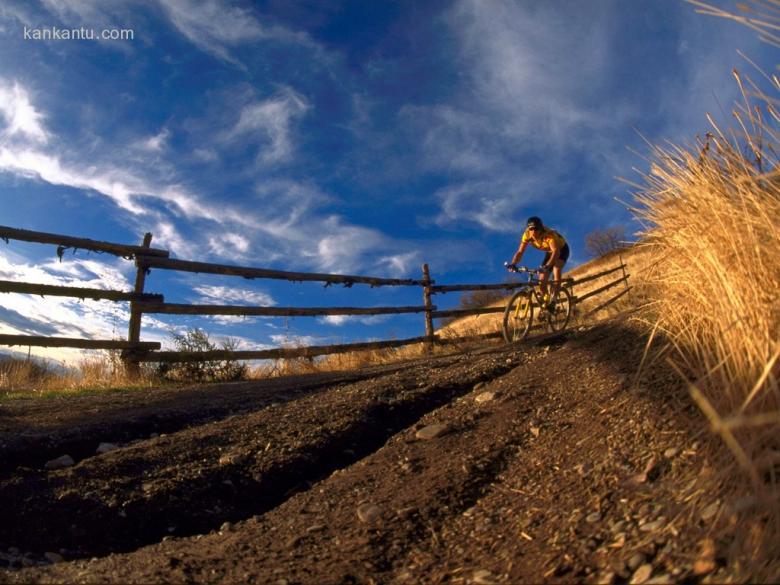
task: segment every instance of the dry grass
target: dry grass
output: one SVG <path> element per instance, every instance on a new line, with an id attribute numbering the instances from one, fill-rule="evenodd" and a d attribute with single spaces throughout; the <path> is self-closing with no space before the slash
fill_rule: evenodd
<path id="1" fill-rule="evenodd" d="M 780 173 L 776 157 L 778 117 L 770 98 L 758 96 L 753 85 L 752 97 L 737 107 L 738 131 L 727 135 L 716 127 L 704 141 L 689 148 L 669 147 L 654 149 L 651 169 L 640 192 L 636 196 L 636 214 L 646 227 L 645 242 L 653 258 L 653 269 L 646 275 L 647 292 L 653 297 L 650 324 L 669 338 L 673 352 L 669 362 L 689 381 L 690 393 L 708 420 L 713 431 L 722 437 L 750 484 L 757 505 L 751 517 L 752 529 L 763 532 L 758 546 L 743 547 L 735 557 L 761 580 L 779 578 L 777 541 L 780 536 L 780 396 L 777 379 L 780 372 L 780 236 Z"/>
<path id="2" fill-rule="evenodd" d="M 348 371 L 368 367 L 395 363 L 433 355 L 442 355 L 465 350 L 475 346 L 474 342 L 465 340 L 458 342 L 435 346 L 430 353 L 424 344 L 418 343 L 395 348 L 386 348 L 327 355 L 315 358 L 280 359 L 256 367 L 250 372 L 250 377 L 255 379 L 321 372 Z M 436 332 L 446 339 L 479 334 L 483 331 L 478 327 L 465 327 L 461 325 L 456 331 L 442 329 Z M 477 343 L 480 347 L 484 347 L 485 341 Z"/>
<path id="3" fill-rule="evenodd" d="M 150 368 L 143 368 L 141 377 L 137 379 L 129 379 L 123 365 L 116 352 L 100 352 L 85 357 L 74 367 L 66 371 L 61 370 L 40 362 L 25 360 L 11 360 L 0 362 L 0 397 L 10 398 L 35 397 L 92 391 L 138 388 L 160 383 Z"/>

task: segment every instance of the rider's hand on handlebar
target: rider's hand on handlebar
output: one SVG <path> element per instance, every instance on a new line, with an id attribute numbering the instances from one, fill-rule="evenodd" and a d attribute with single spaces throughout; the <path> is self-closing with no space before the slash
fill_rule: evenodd
<path id="1" fill-rule="evenodd" d="M 504 266 L 506 267 L 508 271 L 513 272 L 517 272 L 518 270 L 517 265 L 509 262 L 504 262 Z"/>

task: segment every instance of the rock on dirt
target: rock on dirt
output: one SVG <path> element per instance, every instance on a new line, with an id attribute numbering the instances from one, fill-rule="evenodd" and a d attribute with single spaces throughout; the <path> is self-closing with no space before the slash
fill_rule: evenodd
<path id="1" fill-rule="evenodd" d="M 101 454 L 113 451 L 119 448 L 116 444 L 105 442 L 100 442 L 96 450 L 96 454 Z"/>
<path id="2" fill-rule="evenodd" d="M 482 392 L 473 399 L 477 403 L 483 403 L 491 401 L 496 398 L 496 392 Z"/>
<path id="3" fill-rule="evenodd" d="M 449 431 L 448 425 L 444 423 L 435 423 L 426 426 L 418 430 L 415 435 L 417 439 L 424 440 L 429 440 L 437 438 L 445 434 Z"/>
<path id="4" fill-rule="evenodd" d="M 55 459 L 46 462 L 44 466 L 46 470 L 55 470 L 70 467 L 74 465 L 75 463 L 74 459 L 69 455 L 66 454 Z"/>
<path id="5" fill-rule="evenodd" d="M 357 517 L 363 522 L 367 524 L 371 524 L 379 520 L 382 515 L 382 510 L 377 505 L 370 503 L 363 503 L 357 507 Z"/>

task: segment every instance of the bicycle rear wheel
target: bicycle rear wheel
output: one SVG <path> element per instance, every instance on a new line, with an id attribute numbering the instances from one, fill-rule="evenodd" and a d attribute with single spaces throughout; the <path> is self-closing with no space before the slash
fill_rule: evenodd
<path id="1" fill-rule="evenodd" d="M 531 291 L 519 291 L 512 296 L 504 311 L 503 320 L 503 334 L 504 338 L 507 343 L 519 342 L 525 339 L 531 327 L 533 319 L 533 308 Z"/>
<path id="2" fill-rule="evenodd" d="M 561 286 L 554 304 L 554 310 L 547 315 L 547 322 L 550 330 L 554 332 L 562 331 L 567 325 L 569 321 L 571 313 L 571 293 L 565 288 Z"/>

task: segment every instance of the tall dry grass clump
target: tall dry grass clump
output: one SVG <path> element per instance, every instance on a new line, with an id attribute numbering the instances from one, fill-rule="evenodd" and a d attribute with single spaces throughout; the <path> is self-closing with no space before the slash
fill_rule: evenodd
<path id="1" fill-rule="evenodd" d="M 780 120 L 772 99 L 753 88 L 750 92 L 742 88 L 745 101 L 734 110 L 739 130 L 728 135 L 715 128 L 704 140 L 690 148 L 667 147 L 654 149 L 651 169 L 640 192 L 636 196 L 636 213 L 645 226 L 644 236 L 655 257 L 655 267 L 646 277 L 654 300 L 651 308 L 656 327 L 665 333 L 673 347 L 670 363 L 688 380 L 691 395 L 706 416 L 713 430 L 723 438 L 749 481 L 754 504 L 752 518 L 761 535 L 742 551 L 743 566 L 764 567 L 763 578 L 779 578 L 777 541 L 780 536 L 780 361 L 780 169 L 777 165 L 777 124 Z M 776 77 L 774 90 L 780 90 Z"/>
<path id="2" fill-rule="evenodd" d="M 85 392 L 147 387 L 153 384 L 161 384 L 165 382 L 157 378 L 154 370 L 148 366 L 142 368 L 140 377 L 129 377 L 118 352 L 106 351 L 89 354 L 73 366 L 67 369 L 48 363 L 28 360 L 12 359 L 0 362 L 0 398 L 27 398 Z"/>

